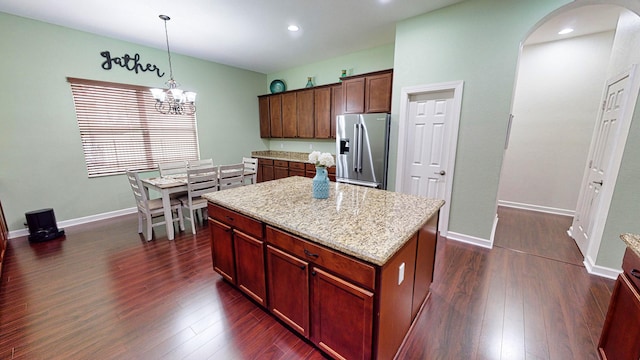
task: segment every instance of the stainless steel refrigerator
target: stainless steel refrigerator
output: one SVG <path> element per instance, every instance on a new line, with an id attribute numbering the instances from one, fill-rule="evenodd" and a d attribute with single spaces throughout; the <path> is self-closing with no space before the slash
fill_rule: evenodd
<path id="1" fill-rule="evenodd" d="M 384 189 L 387 187 L 387 177 L 390 119 L 390 114 L 384 113 L 376 113 L 372 114 L 348 114 L 336 116 L 336 181 Z"/>

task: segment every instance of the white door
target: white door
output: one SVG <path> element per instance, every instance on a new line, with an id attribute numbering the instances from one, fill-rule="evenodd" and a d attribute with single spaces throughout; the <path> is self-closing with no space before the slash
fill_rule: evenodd
<path id="1" fill-rule="evenodd" d="M 449 146 L 448 142 L 453 104 L 454 91 L 444 91 L 442 92 L 412 95 L 409 102 L 405 159 L 406 168 L 404 174 L 403 192 L 411 194 L 430 198 L 445 199 L 446 182 L 450 180 L 447 172 Z"/>
<path id="2" fill-rule="evenodd" d="M 612 185 L 603 183 L 607 180 L 607 175 L 610 168 L 613 150 L 615 146 L 620 124 L 620 116 L 628 95 L 629 75 L 610 81 L 607 86 L 606 96 L 601 109 L 588 158 L 587 167 L 581 189 L 571 230 L 572 235 L 582 253 L 586 256 L 595 221 L 599 208 L 600 196 L 603 186 Z"/>

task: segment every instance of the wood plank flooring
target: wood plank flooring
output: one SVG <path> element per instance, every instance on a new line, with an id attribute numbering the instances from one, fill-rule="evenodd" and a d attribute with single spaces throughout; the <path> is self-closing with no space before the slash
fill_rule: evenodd
<path id="1" fill-rule="evenodd" d="M 24 238 L 10 240 L 0 286 L 0 359 L 323 359 L 323 354 L 294 334 L 212 271 L 207 227 L 202 225 L 195 236 L 188 231 L 177 235 L 175 241 L 168 241 L 162 227 L 156 227 L 154 240 L 146 243 L 137 233 L 137 220 L 133 215 L 65 229 L 67 237 L 33 245 Z M 557 221 L 501 210 L 496 245 L 492 251 L 440 238 L 432 293 L 400 353 L 398 359 L 597 359 L 596 346 L 614 281 L 588 275 L 582 266 L 579 254 L 559 255 L 553 248 L 570 247 L 566 239 L 545 232 Z"/>

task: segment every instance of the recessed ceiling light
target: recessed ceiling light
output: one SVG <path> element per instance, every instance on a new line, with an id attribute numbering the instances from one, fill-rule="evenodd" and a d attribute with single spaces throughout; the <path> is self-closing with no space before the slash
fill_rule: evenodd
<path id="1" fill-rule="evenodd" d="M 294 32 L 299 31 L 299 27 L 295 25 L 289 25 L 287 29 L 292 32 Z"/>
<path id="2" fill-rule="evenodd" d="M 565 28 L 558 32 L 559 35 L 563 35 L 568 34 L 574 31 L 574 29 L 572 28 Z"/>

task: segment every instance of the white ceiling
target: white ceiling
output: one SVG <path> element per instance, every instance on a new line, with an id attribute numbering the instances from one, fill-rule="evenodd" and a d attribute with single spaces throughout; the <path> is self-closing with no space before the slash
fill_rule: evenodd
<path id="1" fill-rule="evenodd" d="M 84 31 L 161 49 L 166 49 L 164 25 L 157 15 L 164 14 L 172 18 L 167 24 L 171 51 L 215 62 L 264 73 L 270 73 L 305 64 L 395 42 L 395 25 L 398 21 L 463 1 L 460 0 L 217 0 L 0 0 L 0 11 Z M 302 29 L 296 33 L 290 33 L 286 27 L 294 22 Z"/>
<path id="2" fill-rule="evenodd" d="M 263 73 L 270 73 L 394 42 L 395 38 L 395 25 L 398 21 L 454 4 L 464 0 L 328 0 L 181 0 L 0 0 L 0 11 L 160 49 L 166 49 L 163 21 L 157 17 L 162 13 L 172 18 L 167 24 L 171 51 L 198 58 Z M 594 5 L 567 11 L 549 20 L 528 38 L 526 44 L 556 40 L 561 38 L 556 32 L 569 24 L 577 30 L 568 37 L 615 29 L 620 8 L 614 6 Z M 302 29 L 295 34 L 286 30 L 289 24 L 296 24 Z"/>

